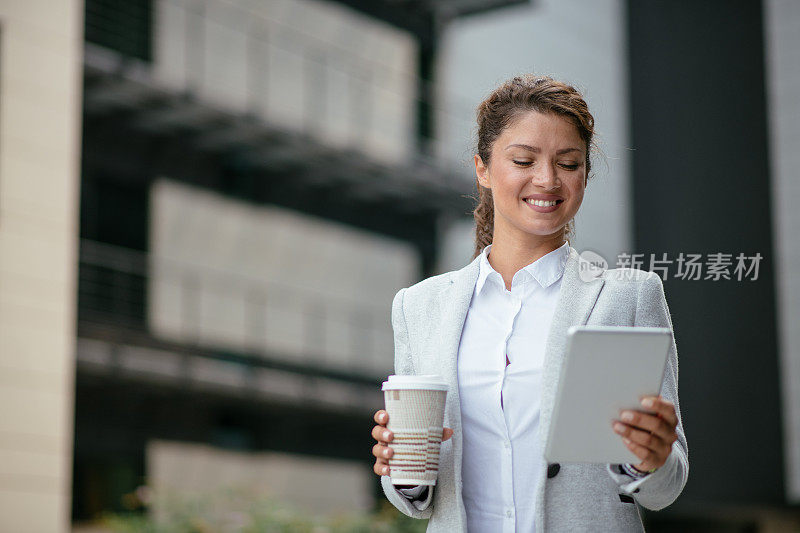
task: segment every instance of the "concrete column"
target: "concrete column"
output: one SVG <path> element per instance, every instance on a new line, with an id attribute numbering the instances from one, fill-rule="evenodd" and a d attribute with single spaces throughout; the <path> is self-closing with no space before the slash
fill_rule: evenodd
<path id="1" fill-rule="evenodd" d="M 797 178 L 797 170 L 800 163 L 800 152 L 796 149 L 800 143 L 800 72 L 797 68 L 800 46 L 800 3 L 789 0 L 765 0 L 764 5 L 765 60 L 767 71 L 768 112 L 772 198 L 773 245 L 775 252 L 776 295 L 778 325 L 783 414 L 785 488 L 787 502 L 794 504 L 800 503 L 800 331 L 797 327 L 797 320 L 800 315 L 800 281 L 796 274 L 800 261 L 800 241 L 796 238 L 800 227 L 800 212 L 796 207 L 800 197 L 800 183 Z"/>
<path id="2" fill-rule="evenodd" d="M 83 1 L 9 0 L 0 3 L 0 531 L 29 532 L 68 531 L 70 518 L 75 327 L 79 181 Z"/>

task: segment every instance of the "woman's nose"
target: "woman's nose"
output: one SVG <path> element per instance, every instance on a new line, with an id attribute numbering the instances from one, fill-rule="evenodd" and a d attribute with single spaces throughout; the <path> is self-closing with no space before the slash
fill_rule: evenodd
<path id="1" fill-rule="evenodd" d="M 556 170 L 552 164 L 547 164 L 539 167 L 534 173 L 532 180 L 534 184 L 550 189 L 558 187 L 560 183 Z"/>

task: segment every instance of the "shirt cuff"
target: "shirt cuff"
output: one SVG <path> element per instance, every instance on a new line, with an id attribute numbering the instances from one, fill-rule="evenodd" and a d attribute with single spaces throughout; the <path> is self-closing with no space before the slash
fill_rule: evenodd
<path id="1" fill-rule="evenodd" d="M 426 485 L 420 485 L 412 488 L 402 489 L 397 489 L 400 493 L 406 497 L 411 500 L 419 499 L 423 492 L 429 487 Z"/>
<path id="2" fill-rule="evenodd" d="M 632 465 L 626 463 L 620 465 L 623 472 L 628 475 L 635 479 L 640 479 L 646 477 L 651 473 L 645 472 L 641 472 L 635 469 Z"/>
<path id="3" fill-rule="evenodd" d="M 430 504 L 432 500 L 432 495 L 433 491 L 431 487 L 427 485 L 421 485 L 408 489 L 396 489 L 398 492 L 411 501 L 411 504 L 420 511 L 425 510 Z"/>

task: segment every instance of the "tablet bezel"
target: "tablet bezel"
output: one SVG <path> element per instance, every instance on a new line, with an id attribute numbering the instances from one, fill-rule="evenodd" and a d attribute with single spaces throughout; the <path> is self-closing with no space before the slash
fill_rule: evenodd
<path id="1" fill-rule="evenodd" d="M 619 417 L 620 409 L 632 409 L 647 412 L 638 401 L 643 395 L 659 395 L 661 388 L 673 335 L 669 328 L 655 327 L 608 326 L 573 326 L 568 329 L 566 347 L 559 374 L 550 421 L 550 426 L 544 452 L 545 460 L 550 463 L 630 463 L 637 464 L 642 461 L 625 446 L 619 435 L 613 431 L 611 420 Z M 607 430 L 598 429 L 599 434 L 585 434 L 586 424 L 581 424 L 581 417 L 589 424 L 599 427 L 595 417 L 580 412 L 562 397 L 571 390 L 583 383 L 591 382 L 592 376 L 583 375 L 588 369 L 572 362 L 588 357 L 604 357 L 601 353 L 576 353 L 576 346 L 586 346 L 591 338 L 598 341 L 601 350 L 608 350 L 613 339 L 621 339 L 623 345 L 634 340 L 650 351 L 650 359 L 637 361 L 638 370 L 631 366 L 624 371 L 627 375 L 624 382 L 611 382 L 602 395 L 591 397 L 593 412 L 601 412 L 608 415 Z M 614 358 L 621 359 L 643 356 L 630 353 L 622 354 L 615 350 Z M 637 390 L 631 397 L 622 390 Z M 618 375 L 624 373 L 621 369 L 611 374 Z"/>

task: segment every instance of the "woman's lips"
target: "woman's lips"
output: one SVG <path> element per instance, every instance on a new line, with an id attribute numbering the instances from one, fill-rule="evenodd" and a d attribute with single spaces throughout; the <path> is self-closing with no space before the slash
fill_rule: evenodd
<path id="1" fill-rule="evenodd" d="M 560 205 L 563 204 L 563 200 L 559 201 L 554 205 L 550 206 L 538 206 L 531 203 L 526 200 L 523 201 L 527 206 L 536 211 L 542 213 L 549 213 L 559 209 Z"/>

